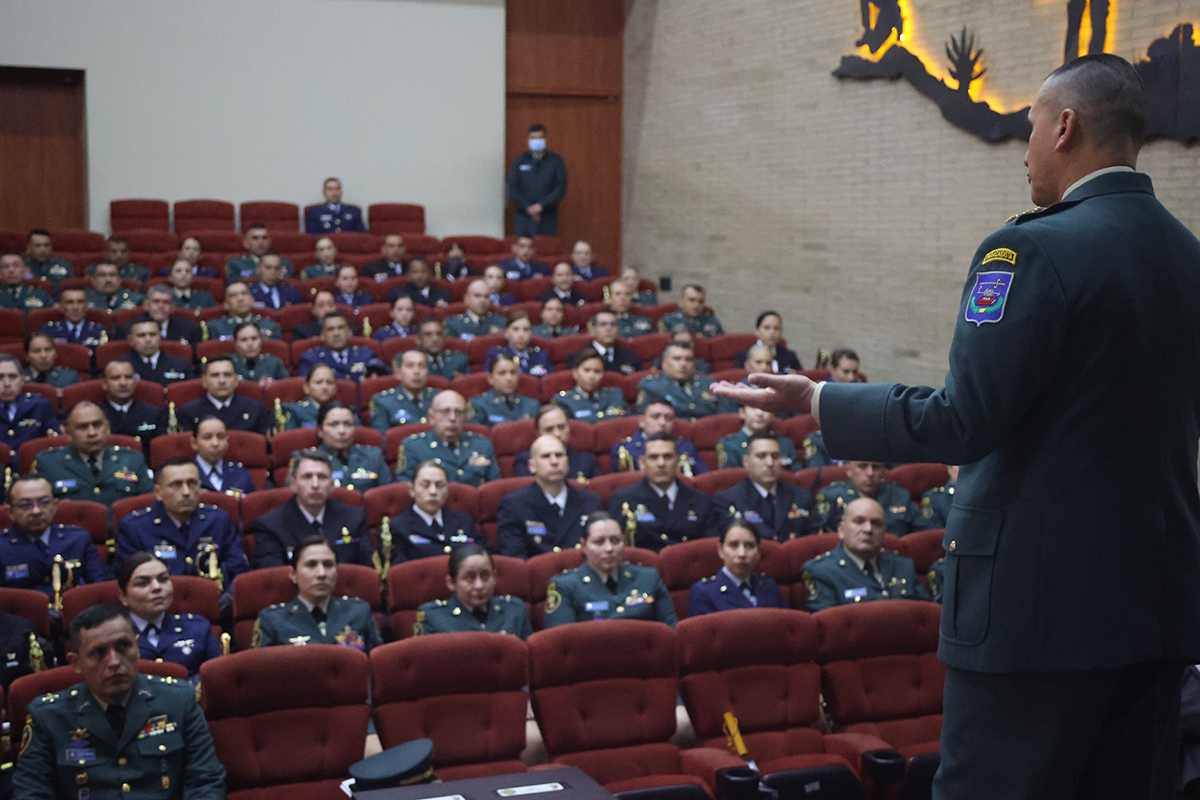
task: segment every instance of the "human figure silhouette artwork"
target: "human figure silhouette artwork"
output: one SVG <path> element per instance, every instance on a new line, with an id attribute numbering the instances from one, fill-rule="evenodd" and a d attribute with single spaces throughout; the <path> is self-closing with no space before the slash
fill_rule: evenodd
<path id="1" fill-rule="evenodd" d="M 898 0 L 861 0 L 861 12 L 864 35 L 856 42 L 856 46 L 866 45 L 874 55 L 888 39 L 894 29 L 898 38 L 903 34 L 904 22 Z M 873 25 L 871 18 L 871 9 L 873 5 L 877 12 Z"/>
<path id="2" fill-rule="evenodd" d="M 1080 56 L 1079 47 L 1080 30 L 1085 10 L 1090 10 L 1091 38 L 1088 46 L 1088 54 L 1104 53 L 1110 4 L 1108 0 L 1067 0 L 1067 28 L 1064 51 L 1064 63 L 1074 60 Z"/>

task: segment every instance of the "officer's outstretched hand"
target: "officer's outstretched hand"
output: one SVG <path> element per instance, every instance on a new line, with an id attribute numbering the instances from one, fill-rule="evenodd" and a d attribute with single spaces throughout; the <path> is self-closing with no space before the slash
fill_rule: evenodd
<path id="1" fill-rule="evenodd" d="M 781 375 L 761 373 L 750 374 L 747 380 L 751 385 L 722 381 L 714 383 L 710 386 L 710 391 L 719 396 L 727 397 L 743 405 L 750 406 L 773 412 L 784 411 L 809 413 L 816 383 L 805 376 L 796 374 Z"/>

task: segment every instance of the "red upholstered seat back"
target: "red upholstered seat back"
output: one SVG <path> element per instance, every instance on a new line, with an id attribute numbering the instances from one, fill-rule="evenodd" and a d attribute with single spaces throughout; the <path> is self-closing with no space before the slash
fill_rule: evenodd
<path id="1" fill-rule="evenodd" d="M 219 591 L 215 582 L 207 578 L 192 576 L 172 576 L 174 598 L 169 611 L 174 614 L 193 614 L 203 617 L 211 622 L 217 622 L 220 616 L 219 603 Z M 68 627 L 75 616 L 92 605 L 101 604 L 120 605 L 120 590 L 116 580 L 74 587 L 63 594 L 63 627 Z"/>
<path id="2" fill-rule="evenodd" d="M 535 633 L 529 640 L 532 705 L 551 757 L 582 751 L 655 743 L 667 743 L 675 731 L 675 700 L 677 693 L 677 646 L 673 629 L 660 623 L 628 620 L 612 620 L 560 626 Z"/>
<path id="3" fill-rule="evenodd" d="M 594 779 L 607 786 L 620 781 L 628 781 L 649 776 L 672 776 L 668 779 L 660 781 L 660 785 L 684 784 L 689 779 L 679 775 L 680 769 L 679 749 L 674 745 L 666 742 L 565 754 L 557 757 L 553 760 L 559 764 L 578 767 Z"/>
<path id="4" fill-rule="evenodd" d="M 290 577 L 290 566 L 279 566 L 252 570 L 236 577 L 232 586 L 233 601 L 234 638 L 238 648 L 244 650 L 250 648 L 254 622 L 261 610 L 275 603 L 288 602 L 296 596 L 296 588 Z M 369 603 L 375 611 L 381 610 L 382 596 L 378 574 L 370 567 L 351 564 L 341 564 L 338 568 L 339 575 L 333 594 L 356 597 Z"/>
<path id="5" fill-rule="evenodd" d="M 350 765 L 362 759 L 368 725 L 367 684 L 368 660 L 365 652 L 329 644 L 299 647 L 272 647 L 233 654 L 206 662 L 201 668 L 202 703 L 220 760 L 227 770 L 227 785 L 230 790 L 345 778 Z"/>
<path id="6" fill-rule="evenodd" d="M 525 744 L 525 723 L 528 650 L 525 643 L 513 635 L 478 632 L 464 632 L 418 637 L 378 647 L 369 655 L 376 728 L 385 749 L 416 738 L 429 738 L 434 742 L 435 768 L 453 765 L 518 761 Z M 514 772 L 512 763 L 498 766 L 501 771 Z"/>
<path id="7" fill-rule="evenodd" d="M 836 607 L 815 613 L 819 640 L 817 658 L 822 664 L 822 685 L 829 712 L 837 729 L 874 733 L 896 747 L 937 739 L 940 728 L 945 667 L 936 659 L 940 606 L 929 602 L 909 600 L 884 600 Z"/>
<path id="8" fill-rule="evenodd" d="M 0 587 L 0 611 L 4 611 L 29 620 L 33 622 L 35 631 L 41 636 L 46 638 L 50 637 L 49 608 L 47 595 L 37 590 Z"/>
<path id="9" fill-rule="evenodd" d="M 822 752 L 821 737 L 814 731 L 803 732 L 819 718 L 821 669 L 815 662 L 817 647 L 817 625 L 812 616 L 795 610 L 766 608 L 725 611 L 683 620 L 675 630 L 681 649 L 682 696 L 700 739 L 711 746 L 723 746 L 723 714 L 733 712 L 753 757 L 763 762 L 802 752 Z"/>

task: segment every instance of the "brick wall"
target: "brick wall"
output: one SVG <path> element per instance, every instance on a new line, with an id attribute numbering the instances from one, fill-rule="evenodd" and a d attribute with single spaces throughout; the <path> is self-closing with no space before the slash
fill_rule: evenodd
<path id="1" fill-rule="evenodd" d="M 937 107 L 905 82 L 849 82 L 830 75 L 861 33 L 858 0 L 626 0 L 624 198 L 624 263 L 641 266 L 644 277 L 673 276 L 676 291 L 689 280 L 704 283 L 728 330 L 751 330 L 756 312 L 771 307 L 784 313 L 786 336 L 808 366 L 818 347 L 853 346 L 871 379 L 941 385 L 962 284 L 978 243 L 1012 214 L 1031 208 L 1024 168 L 1024 141 L 990 145 L 944 122 Z M 1010 111 L 1028 104 L 1044 76 L 1062 61 L 1066 0 L 1017 0 L 986 4 L 964 0 L 910 0 L 909 44 L 936 56 L 938 68 L 945 71 L 944 42 L 966 25 L 974 30 L 988 70 L 982 90 Z M 1200 232 L 1200 146 L 1162 140 L 1146 146 L 1138 166 L 1153 177 L 1160 199 L 1194 231 Z M 1114 0 L 1117 20 L 1111 50 L 1129 59 L 1143 58 L 1148 44 L 1190 16 L 1200 29 L 1200 13 L 1180 0 Z"/>

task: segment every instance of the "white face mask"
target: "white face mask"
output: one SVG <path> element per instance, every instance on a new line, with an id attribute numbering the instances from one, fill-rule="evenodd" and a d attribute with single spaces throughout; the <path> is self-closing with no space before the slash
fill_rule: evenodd
<path id="1" fill-rule="evenodd" d="M 531 138 L 528 142 L 530 150 L 533 152 L 540 152 L 545 150 L 546 144 L 545 139 L 539 138 Z"/>

